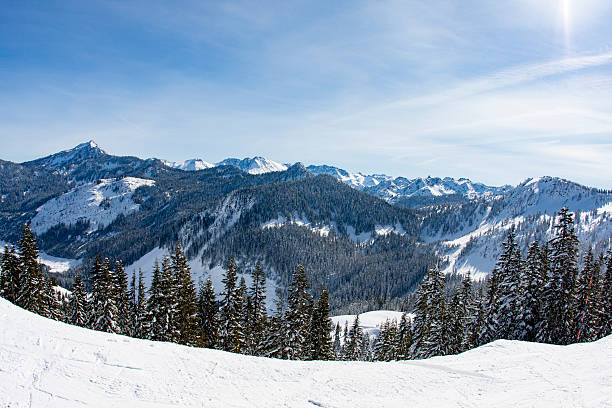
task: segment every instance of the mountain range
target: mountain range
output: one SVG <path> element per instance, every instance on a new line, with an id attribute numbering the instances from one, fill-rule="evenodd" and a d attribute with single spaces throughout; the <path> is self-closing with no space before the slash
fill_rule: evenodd
<path id="1" fill-rule="evenodd" d="M 612 193 L 558 178 L 544 177 L 529 179 L 516 186 L 489 186 L 462 178 L 410 178 L 354 173 L 328 165 L 283 164 L 261 157 L 224 160 L 213 165 L 200 159 L 177 162 L 108 155 L 93 140 L 65 151 L 25 163 L 0 162 L 0 241 L 16 243 L 23 223 L 30 223 L 44 252 L 57 263 L 64 259 L 70 270 L 50 268 L 61 283 L 69 284 L 76 272 L 87 276 L 89 265 L 97 253 L 124 261 L 129 273 L 142 269 L 149 281 L 153 265 L 177 241 L 185 248 L 196 281 L 210 275 L 219 291 L 224 262 L 232 255 L 246 275 L 257 260 L 264 264 L 269 282 L 269 301 L 274 299 L 275 289 L 285 289 L 297 264 L 305 265 L 314 291 L 327 284 L 335 313 L 394 306 L 412 292 L 427 269 L 441 256 L 445 272 L 469 273 L 480 278 L 492 270 L 508 229 L 514 225 L 523 251 L 532 240 L 544 241 L 552 236 L 555 212 L 565 205 L 575 213 L 577 229 L 582 244 L 603 251 L 609 248 L 611 233 Z"/>

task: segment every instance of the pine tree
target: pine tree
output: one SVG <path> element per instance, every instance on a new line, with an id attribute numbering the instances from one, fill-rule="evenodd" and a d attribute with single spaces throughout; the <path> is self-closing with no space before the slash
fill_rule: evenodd
<path id="1" fill-rule="evenodd" d="M 378 361 L 390 361 L 398 359 L 398 347 L 399 343 L 397 323 L 394 321 L 387 320 L 381 324 L 379 334 L 374 345 L 374 359 Z"/>
<path id="2" fill-rule="evenodd" d="M 103 263 L 97 255 L 92 272 L 93 287 L 92 294 L 92 312 L 90 320 L 90 327 L 95 330 L 113 333 L 121 333 L 116 320 L 117 314 L 117 309 L 113 295 L 114 291 L 110 263 L 107 257 Z"/>
<path id="3" fill-rule="evenodd" d="M 537 337 L 538 325 L 542 318 L 542 309 L 541 305 L 543 296 L 543 290 L 546 280 L 546 271 L 542 262 L 542 255 L 537 240 L 530 245 L 528 252 L 527 257 L 523 265 L 520 283 L 520 291 L 523 297 L 522 306 L 520 314 L 520 321 L 517 338 L 518 340 L 531 341 L 535 341 Z"/>
<path id="4" fill-rule="evenodd" d="M 136 294 L 137 292 L 137 297 L 135 301 L 134 320 L 134 337 L 144 339 L 149 337 L 149 329 L 147 315 L 147 304 L 146 291 L 143 279 L 143 274 L 142 270 L 139 270 L 139 274 Z"/>
<path id="5" fill-rule="evenodd" d="M 201 346 L 202 342 L 201 340 L 198 319 L 197 297 L 194 283 L 191 277 L 190 268 L 179 244 L 177 243 L 172 259 L 173 274 L 174 280 L 174 301 L 175 315 L 173 321 L 173 327 L 175 334 L 175 341 L 180 344 L 192 346 Z"/>
<path id="6" fill-rule="evenodd" d="M 252 284 L 249 291 L 250 311 L 248 333 L 249 331 L 249 344 L 250 354 L 261 355 L 263 351 L 263 345 L 265 341 L 265 332 L 268 318 L 267 314 L 265 301 L 266 297 L 265 291 L 266 287 L 266 278 L 260 263 L 258 261 L 252 272 Z"/>
<path id="7" fill-rule="evenodd" d="M 332 360 L 334 357 L 332 340 L 331 336 L 332 324 L 329 314 L 329 301 L 328 292 L 325 284 L 320 296 L 313 309 L 310 328 L 310 358 L 314 360 Z"/>
<path id="8" fill-rule="evenodd" d="M 545 314 L 545 340 L 550 343 L 557 344 L 568 344 L 575 341 L 574 330 L 576 311 L 575 286 L 578 273 L 577 257 L 578 253 L 578 239 L 575 232 L 573 216 L 566 206 L 560 210 L 555 228 L 555 235 L 550 242 L 550 277 L 544 289 Z"/>
<path id="9" fill-rule="evenodd" d="M 599 320 L 601 313 L 600 307 L 599 278 L 601 265 L 595 260 L 591 248 L 586 257 L 583 270 L 579 274 L 577 280 L 576 291 L 577 303 L 576 308 L 575 337 L 575 342 L 583 342 L 595 340 L 599 332 Z"/>
<path id="10" fill-rule="evenodd" d="M 405 360 L 409 358 L 410 354 L 410 348 L 412 344 L 411 324 L 408 318 L 407 313 L 404 312 L 401 317 L 398 328 L 398 332 L 396 348 L 395 358 L 399 360 Z"/>
<path id="11" fill-rule="evenodd" d="M 198 300 L 198 314 L 201 331 L 202 345 L 208 348 L 214 348 L 217 346 L 218 338 L 218 334 L 217 330 L 218 324 L 218 309 L 214 290 L 210 276 L 206 281 L 206 283 L 201 283 Z"/>
<path id="12" fill-rule="evenodd" d="M 362 355 L 363 337 L 363 331 L 360 325 L 359 319 L 359 315 L 356 315 L 350 330 L 347 337 L 347 343 L 345 346 L 345 359 L 353 361 L 359 360 Z"/>
<path id="13" fill-rule="evenodd" d="M 47 278 L 43 277 L 44 283 L 43 299 L 43 303 L 40 311 L 40 315 L 49 318 L 60 321 L 62 316 L 61 314 L 60 303 L 60 299 L 54 288 L 54 280 Z"/>
<path id="14" fill-rule="evenodd" d="M 237 267 L 232 257 L 228 262 L 226 273 L 222 281 L 225 290 L 221 293 L 221 305 L 219 313 L 219 345 L 222 350 L 239 353 L 241 349 L 243 334 L 241 324 L 241 311 L 239 308 L 238 290 L 236 286 L 237 280 Z"/>
<path id="15" fill-rule="evenodd" d="M 79 274 L 77 275 L 73 287 L 69 305 L 70 311 L 69 323 L 85 328 L 89 319 L 88 312 L 86 295 L 83 283 Z"/>
<path id="16" fill-rule="evenodd" d="M 266 331 L 266 338 L 264 344 L 265 356 L 280 359 L 287 359 L 288 357 L 286 353 L 287 327 L 284 314 L 285 310 L 285 306 L 284 297 L 281 291 L 277 288 L 275 306 L 275 313 L 272 317 Z"/>
<path id="17" fill-rule="evenodd" d="M 337 322 L 335 328 L 334 334 L 333 345 L 334 359 L 339 360 L 343 359 L 342 358 L 342 330 L 339 322 Z"/>
<path id="18" fill-rule="evenodd" d="M 45 287 L 45 282 L 42 270 L 38 261 L 39 252 L 35 237 L 28 224 L 25 224 L 23 230 L 22 237 L 19 243 L 19 248 L 20 276 L 18 280 L 20 286 L 16 304 L 32 312 L 40 314 L 45 307 L 44 295 Z"/>
<path id="19" fill-rule="evenodd" d="M 308 331 L 310 323 L 312 303 L 312 298 L 308 292 L 309 285 L 308 284 L 305 270 L 302 265 L 298 265 L 289 288 L 288 303 L 288 307 L 286 315 L 287 330 L 286 351 L 288 359 L 295 360 L 301 360 L 309 358 L 308 337 Z"/>
<path id="20" fill-rule="evenodd" d="M 173 332 L 173 325 L 175 312 L 174 295 L 174 286 L 171 261 L 166 255 L 163 259 L 161 270 L 156 259 L 155 263 L 150 293 L 147 303 L 148 327 L 149 335 L 151 340 L 166 341 L 174 341 Z"/>
<path id="21" fill-rule="evenodd" d="M 599 337 L 604 337 L 612 334 L 612 250 L 607 252 L 606 261 L 606 268 L 605 273 L 601 281 L 602 316 L 600 320 L 600 333 Z"/>
<path id="22" fill-rule="evenodd" d="M 130 296 L 128 289 L 127 276 L 123 265 L 121 261 L 116 261 L 114 270 L 112 274 L 112 286 L 114 302 L 115 302 L 117 310 L 116 322 L 121 334 L 132 335 L 133 329 L 130 323 Z"/>
<path id="23" fill-rule="evenodd" d="M 16 304 L 18 299 L 20 288 L 22 285 L 21 279 L 23 275 L 20 270 L 20 266 L 19 259 L 13 246 L 6 245 L 4 251 L 0 266 L 2 273 L 2 283 L 0 287 L 0 294 L 9 301 Z"/>
<path id="24" fill-rule="evenodd" d="M 413 324 L 413 342 L 410 351 L 411 358 L 426 358 L 439 355 L 443 355 L 447 347 L 445 335 L 448 327 L 446 320 L 447 313 L 444 292 L 444 279 L 438 265 L 428 271 L 423 280 L 416 294 L 417 298 L 416 304 L 415 317 Z"/>

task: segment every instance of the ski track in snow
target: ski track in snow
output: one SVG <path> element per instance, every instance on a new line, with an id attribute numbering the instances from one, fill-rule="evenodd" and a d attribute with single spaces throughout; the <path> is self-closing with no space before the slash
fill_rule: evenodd
<path id="1" fill-rule="evenodd" d="M 13 408 L 30 407 L 284 407 L 532 407 L 612 407 L 612 336 L 596 342 L 569 346 L 555 346 L 514 341 L 498 341 L 456 356 L 440 357 L 419 361 L 366 363 L 362 362 L 296 362 L 244 356 L 213 350 L 191 348 L 167 343 L 140 340 L 83 329 L 36 316 L 0 299 L 0 406 Z"/>

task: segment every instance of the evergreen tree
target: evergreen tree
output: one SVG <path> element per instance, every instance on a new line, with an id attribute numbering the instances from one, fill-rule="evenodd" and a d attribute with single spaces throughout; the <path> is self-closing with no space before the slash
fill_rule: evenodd
<path id="1" fill-rule="evenodd" d="M 600 320 L 600 338 L 612 334 L 612 250 L 607 253 L 605 274 L 601 282 L 602 316 Z"/>
<path id="2" fill-rule="evenodd" d="M 0 286 L 0 294 L 9 301 L 16 304 L 19 296 L 20 288 L 22 285 L 21 279 L 23 275 L 20 270 L 20 266 L 19 259 L 13 246 L 6 245 L 4 251 L 0 266 L 2 273 L 2 282 Z"/>
<path id="3" fill-rule="evenodd" d="M 139 274 L 137 288 L 136 292 L 137 296 L 135 301 L 134 320 L 134 337 L 144 339 L 149 337 L 149 331 L 147 315 L 147 304 L 146 291 L 143 279 L 143 274 L 142 270 L 139 270 Z"/>
<path id="4" fill-rule="evenodd" d="M 568 344 L 575 341 L 574 330 L 576 311 L 575 285 L 578 272 L 577 256 L 578 252 L 578 239 L 575 232 L 573 216 L 566 206 L 560 210 L 555 228 L 555 235 L 550 242 L 550 277 L 544 289 L 545 314 L 545 340 L 550 343 L 557 344 Z"/>
<path id="5" fill-rule="evenodd" d="M 73 287 L 69 305 L 70 309 L 70 314 L 69 323 L 85 328 L 89 319 L 88 312 L 86 295 L 83 283 L 81 279 L 80 275 L 76 275 Z"/>
<path id="6" fill-rule="evenodd" d="M 35 313 L 39 313 L 44 312 L 45 304 L 44 298 L 45 286 L 45 281 L 42 270 L 38 261 L 39 251 L 34 234 L 31 230 L 28 224 L 24 224 L 22 236 L 19 242 L 19 250 L 20 276 L 18 280 L 19 284 L 19 290 L 16 304 L 21 307 Z"/>
<path id="7" fill-rule="evenodd" d="M 241 349 L 243 334 L 241 323 L 241 311 L 239 308 L 238 290 L 236 286 L 237 282 L 237 268 L 233 259 L 231 257 L 228 262 L 226 273 L 222 281 L 225 290 L 221 293 L 221 305 L 219 313 L 219 345 L 222 350 L 240 353 Z"/>
<path id="8" fill-rule="evenodd" d="M 335 359 L 338 360 L 342 359 L 342 330 L 339 322 L 337 322 L 335 327 L 333 345 L 333 350 Z"/>
<path id="9" fill-rule="evenodd" d="M 411 358 L 426 358 L 444 354 L 446 347 L 445 335 L 447 330 L 446 313 L 446 304 L 444 292 L 444 279 L 438 265 L 428 271 L 423 280 L 416 294 L 417 299 L 416 303 L 415 318 L 413 324 L 413 342 L 410 350 Z"/>
<path id="10" fill-rule="evenodd" d="M 329 314 L 329 300 L 327 287 L 324 285 L 320 296 L 313 309 L 310 331 L 310 358 L 314 360 L 332 360 L 334 356 L 332 340 L 331 336 L 332 324 Z"/>
<path id="11" fill-rule="evenodd" d="M 133 330 L 130 321 L 130 296 L 128 288 L 127 276 L 123 265 L 121 261 L 116 261 L 114 270 L 112 274 L 112 284 L 113 296 L 117 311 L 116 321 L 121 334 L 132 335 Z"/>
<path id="12" fill-rule="evenodd" d="M 523 297 L 519 328 L 517 338 L 518 340 L 531 341 L 535 341 L 537 337 L 538 326 L 542 318 L 542 308 L 543 290 L 546 280 L 546 269 L 543 264 L 542 259 L 542 255 L 537 241 L 534 241 L 529 248 L 526 260 L 523 265 L 520 284 L 521 292 Z"/>
<path id="13" fill-rule="evenodd" d="M 348 334 L 347 339 L 347 343 L 345 346 L 345 359 L 354 361 L 356 360 L 360 360 L 362 355 L 363 337 L 363 331 L 360 325 L 359 319 L 359 315 L 356 315 L 355 319 Z"/>
<path id="14" fill-rule="evenodd" d="M 374 359 L 378 361 L 391 361 L 397 359 L 399 354 L 397 351 L 399 343 L 398 334 L 398 328 L 396 322 L 387 320 L 381 324 L 380 330 L 374 346 Z"/>
<path id="15" fill-rule="evenodd" d="M 405 360 L 409 358 L 410 354 L 410 348 L 412 344 L 411 324 L 408 318 L 407 313 L 404 312 L 401 317 L 398 328 L 398 332 L 396 348 L 395 358 L 399 360 Z"/>
<path id="16" fill-rule="evenodd" d="M 302 265 L 298 265 L 289 288 L 288 303 L 288 307 L 286 315 L 287 330 L 286 351 L 288 359 L 297 360 L 301 360 L 309 358 L 308 337 L 308 333 L 310 322 L 312 303 L 312 298 L 308 292 L 309 285 L 308 284 L 305 270 Z"/>
<path id="17" fill-rule="evenodd" d="M 250 311 L 248 333 L 249 331 L 249 344 L 250 354 L 261 355 L 263 351 L 263 345 L 265 341 L 265 333 L 268 318 L 266 308 L 266 296 L 265 292 L 266 288 L 266 279 L 263 270 L 259 261 L 258 261 L 255 267 L 252 271 L 252 284 L 249 291 Z"/>
<path id="18" fill-rule="evenodd" d="M 41 316 L 49 318 L 60 321 L 62 317 L 61 310 L 60 297 L 56 292 L 54 288 L 54 280 L 47 278 L 43 277 L 44 283 L 45 284 L 43 294 L 43 304 L 39 313 Z"/>
<path id="19" fill-rule="evenodd" d="M 174 281 L 172 273 L 172 265 L 169 257 L 165 256 L 162 261 L 161 270 L 156 259 L 153 276 L 147 307 L 149 333 L 151 340 L 166 341 L 174 341 L 175 337 L 173 331 L 174 326 L 175 308 Z"/>
<path id="20" fill-rule="evenodd" d="M 579 274 L 577 279 L 576 292 L 577 301 L 576 310 L 575 335 L 575 342 L 583 342 L 596 340 L 599 330 L 599 319 L 601 315 L 599 292 L 599 278 L 601 266 L 594 258 L 592 250 L 589 250 L 586 257 L 583 270 Z"/>
<path id="21" fill-rule="evenodd" d="M 113 296 L 114 291 L 111 272 L 111 266 L 107 257 L 103 264 L 101 260 L 97 255 L 92 272 L 93 287 L 92 294 L 92 312 L 89 326 L 95 330 L 113 333 L 121 333 L 116 320 L 117 314 L 117 308 Z"/>
<path id="22" fill-rule="evenodd" d="M 217 316 L 218 318 L 218 309 L 214 290 L 210 276 L 206 281 L 206 283 L 201 284 L 199 293 L 198 304 L 198 314 L 201 331 L 202 345 L 208 348 L 213 348 L 217 347 L 218 335 L 217 329 L 218 325 Z"/>
<path id="23" fill-rule="evenodd" d="M 174 299 L 173 299 L 175 314 L 174 312 L 173 327 L 175 341 L 181 344 L 192 346 L 201 346 L 202 342 L 201 340 L 198 319 L 197 297 L 194 283 L 191 277 L 190 268 L 179 244 L 177 243 L 172 259 L 172 265 L 174 272 Z"/>
<path id="24" fill-rule="evenodd" d="M 280 359 L 288 359 L 286 346 L 287 334 L 287 326 L 284 315 L 285 307 L 284 296 L 278 288 L 276 294 L 277 298 L 275 304 L 275 313 L 272 317 L 266 331 L 266 339 L 264 344 L 265 356 Z"/>

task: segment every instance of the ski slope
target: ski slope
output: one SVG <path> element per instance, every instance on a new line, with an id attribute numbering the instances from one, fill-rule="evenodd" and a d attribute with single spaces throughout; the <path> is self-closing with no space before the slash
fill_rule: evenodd
<path id="1" fill-rule="evenodd" d="M 347 362 L 296 362 L 244 356 L 212 350 L 191 348 L 167 343 L 158 343 L 91 331 L 42 318 L 18 308 L 0 298 L 0 406 L 5 407 L 214 407 L 441 407 L 612 407 L 612 338 L 608 337 L 598 342 L 564 347 L 508 341 L 499 341 L 457 356 L 435 358 L 421 361 L 381 363 Z"/>

